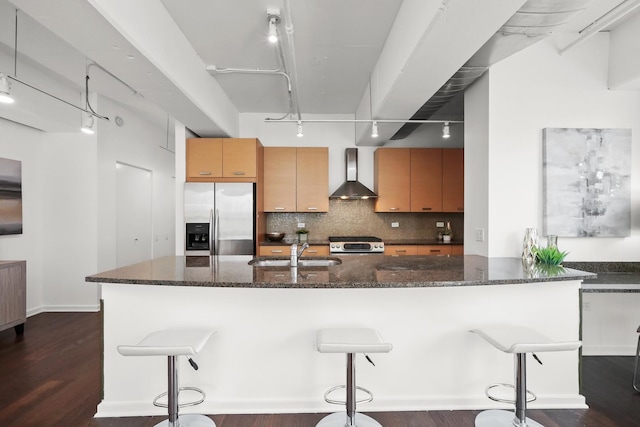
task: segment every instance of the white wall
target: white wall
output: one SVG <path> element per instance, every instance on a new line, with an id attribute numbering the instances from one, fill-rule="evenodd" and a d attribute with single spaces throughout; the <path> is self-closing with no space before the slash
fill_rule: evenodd
<path id="1" fill-rule="evenodd" d="M 43 283 L 43 255 L 42 246 L 44 242 L 42 214 L 44 205 L 42 196 L 47 189 L 47 181 L 41 176 L 45 164 L 43 152 L 43 144 L 44 134 L 37 130 L 0 118 L 0 157 L 22 161 L 22 199 L 23 221 L 23 234 L 17 235 L 0 236 L 0 260 L 27 260 L 27 306 L 28 310 L 44 306 Z"/>
<path id="2" fill-rule="evenodd" d="M 543 230 L 542 143 L 542 129 L 548 127 L 591 128 L 632 128 L 632 152 L 637 153 L 640 148 L 640 94 L 635 91 L 610 91 L 607 87 L 608 53 L 609 39 L 607 34 L 601 33 L 582 45 L 560 56 L 553 39 L 540 42 L 493 66 L 484 78 L 488 79 L 488 92 L 470 90 L 469 97 L 480 96 L 485 100 L 476 99 L 475 110 L 466 109 L 465 114 L 468 135 L 470 122 L 474 121 L 474 115 L 488 115 L 488 160 L 474 159 L 484 163 L 488 174 L 488 239 L 488 256 L 519 256 L 525 229 L 531 226 Z M 640 156 L 634 155 L 632 160 L 631 207 L 631 238 L 559 238 L 560 249 L 569 251 L 568 261 L 640 261 L 640 199 Z M 475 227 L 471 211 L 465 213 L 465 231 L 472 232 Z M 466 180 L 487 180 L 482 174 L 482 167 L 478 167 Z"/>

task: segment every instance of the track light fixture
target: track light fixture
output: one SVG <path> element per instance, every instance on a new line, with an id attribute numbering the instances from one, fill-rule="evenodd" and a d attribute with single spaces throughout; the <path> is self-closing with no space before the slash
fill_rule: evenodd
<path id="1" fill-rule="evenodd" d="M 371 137 L 376 138 L 379 136 L 378 131 L 377 121 L 373 121 L 372 126 L 372 130 Z"/>
<path id="2" fill-rule="evenodd" d="M 302 123 L 303 122 L 299 121 L 297 123 L 297 135 L 298 137 L 302 137 L 304 136 L 302 127 Z"/>
<path id="3" fill-rule="evenodd" d="M 9 82 L 7 78 L 4 74 L 0 73 L 0 103 L 9 104 L 13 103 L 14 101 L 10 94 L 10 86 Z"/>
<path id="4" fill-rule="evenodd" d="M 278 43 L 278 38 L 277 25 L 280 20 L 280 9 L 267 9 L 268 23 L 268 41 L 271 43 Z"/>
<path id="5" fill-rule="evenodd" d="M 450 131 L 449 122 L 444 122 L 443 126 L 442 135 L 443 138 L 448 139 L 450 136 Z"/>
<path id="6" fill-rule="evenodd" d="M 90 134 L 94 134 L 94 128 L 93 130 L 95 120 L 93 115 L 89 113 L 84 113 L 83 111 L 82 116 L 82 125 L 81 130 L 83 133 Z"/>

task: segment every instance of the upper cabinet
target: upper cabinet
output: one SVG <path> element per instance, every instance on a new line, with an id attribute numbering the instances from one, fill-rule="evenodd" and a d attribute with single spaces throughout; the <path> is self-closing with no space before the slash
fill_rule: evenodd
<path id="1" fill-rule="evenodd" d="M 421 148 L 378 148 L 374 155 L 375 163 L 374 168 L 375 190 L 378 195 L 375 207 L 375 212 L 464 212 L 464 178 L 463 149 Z"/>
<path id="2" fill-rule="evenodd" d="M 411 156 L 409 148 L 378 148 L 374 154 L 374 191 L 378 196 L 375 203 L 375 212 L 409 212 L 411 194 L 410 190 L 411 170 Z"/>
<path id="3" fill-rule="evenodd" d="M 258 165 L 262 146 L 259 140 L 255 138 L 189 138 L 186 143 L 186 180 L 190 182 L 256 182 L 259 169 Z"/>
<path id="4" fill-rule="evenodd" d="M 328 147 L 265 147 L 264 152 L 264 212 L 328 212 L 329 207 L 328 180 Z"/>
<path id="5" fill-rule="evenodd" d="M 443 149 L 442 166 L 443 212 L 464 212 L 464 149 Z"/>

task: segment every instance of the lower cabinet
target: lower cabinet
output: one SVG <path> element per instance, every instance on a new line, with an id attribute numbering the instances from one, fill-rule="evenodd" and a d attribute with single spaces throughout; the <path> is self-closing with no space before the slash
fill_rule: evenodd
<path id="1" fill-rule="evenodd" d="M 4 330 L 14 326 L 19 335 L 24 331 L 24 324 L 26 321 L 26 261 L 9 261 L 5 262 L 0 262 L 0 330 Z"/>
<path id="2" fill-rule="evenodd" d="M 290 255 L 290 245 L 280 245 L 276 246 L 270 245 L 260 245 L 258 256 L 284 256 L 286 257 Z M 301 256 L 327 256 L 330 254 L 328 245 L 310 245 L 304 252 Z"/>
<path id="3" fill-rule="evenodd" d="M 386 245 L 384 255 L 395 255 L 399 256 L 406 255 L 431 255 L 435 256 L 444 255 L 463 255 L 463 245 Z"/>

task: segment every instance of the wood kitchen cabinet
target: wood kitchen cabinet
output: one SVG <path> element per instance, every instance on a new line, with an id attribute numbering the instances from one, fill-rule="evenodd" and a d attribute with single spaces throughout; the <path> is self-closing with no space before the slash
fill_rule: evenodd
<path id="1" fill-rule="evenodd" d="M 286 257 L 290 256 L 290 245 L 261 245 L 259 248 L 259 256 L 282 256 Z M 327 256 L 330 254 L 328 245 L 310 245 L 304 252 L 302 255 L 303 257 L 308 256 Z"/>
<path id="2" fill-rule="evenodd" d="M 258 139 L 254 138 L 189 138 L 186 142 L 186 181 L 191 182 L 256 182 L 258 174 L 260 157 L 262 152 L 262 145 Z"/>
<path id="3" fill-rule="evenodd" d="M 430 255 L 434 256 L 451 255 L 463 255 L 463 245 L 386 245 L 384 255 Z"/>
<path id="4" fill-rule="evenodd" d="M 442 212 L 464 212 L 464 149 L 444 149 L 442 160 L 442 187 L 443 201 Z"/>
<path id="5" fill-rule="evenodd" d="M 434 255 L 436 256 L 441 255 L 451 255 L 451 246 L 441 245 L 419 245 L 417 249 L 417 255 Z"/>
<path id="6" fill-rule="evenodd" d="M 410 212 L 410 205 L 411 193 L 410 189 L 411 175 L 411 154 L 409 148 L 378 148 L 374 154 L 374 191 L 378 196 L 375 203 L 375 212 Z"/>
<path id="7" fill-rule="evenodd" d="M 265 147 L 264 152 L 264 212 L 328 212 L 329 208 L 328 179 L 328 147 Z"/>
<path id="8" fill-rule="evenodd" d="M 0 262 L 0 331 L 14 326 L 17 334 L 22 334 L 24 330 L 24 324 L 26 321 L 26 261 L 8 261 L 4 262 Z"/>
<path id="9" fill-rule="evenodd" d="M 418 245 L 386 245 L 384 249 L 384 255 L 396 255 L 400 256 L 409 255 L 417 255 Z"/>
<path id="10" fill-rule="evenodd" d="M 375 162 L 374 169 L 375 186 L 374 190 L 378 195 L 375 207 L 375 212 L 464 212 L 464 149 L 423 148 L 378 148 L 374 155 Z"/>
<path id="11" fill-rule="evenodd" d="M 439 148 L 413 148 L 409 151 L 411 155 L 410 164 L 411 178 L 410 182 L 411 190 L 411 196 L 410 200 L 411 212 L 441 212 L 443 207 L 443 165 L 442 158 L 443 149 Z"/>

